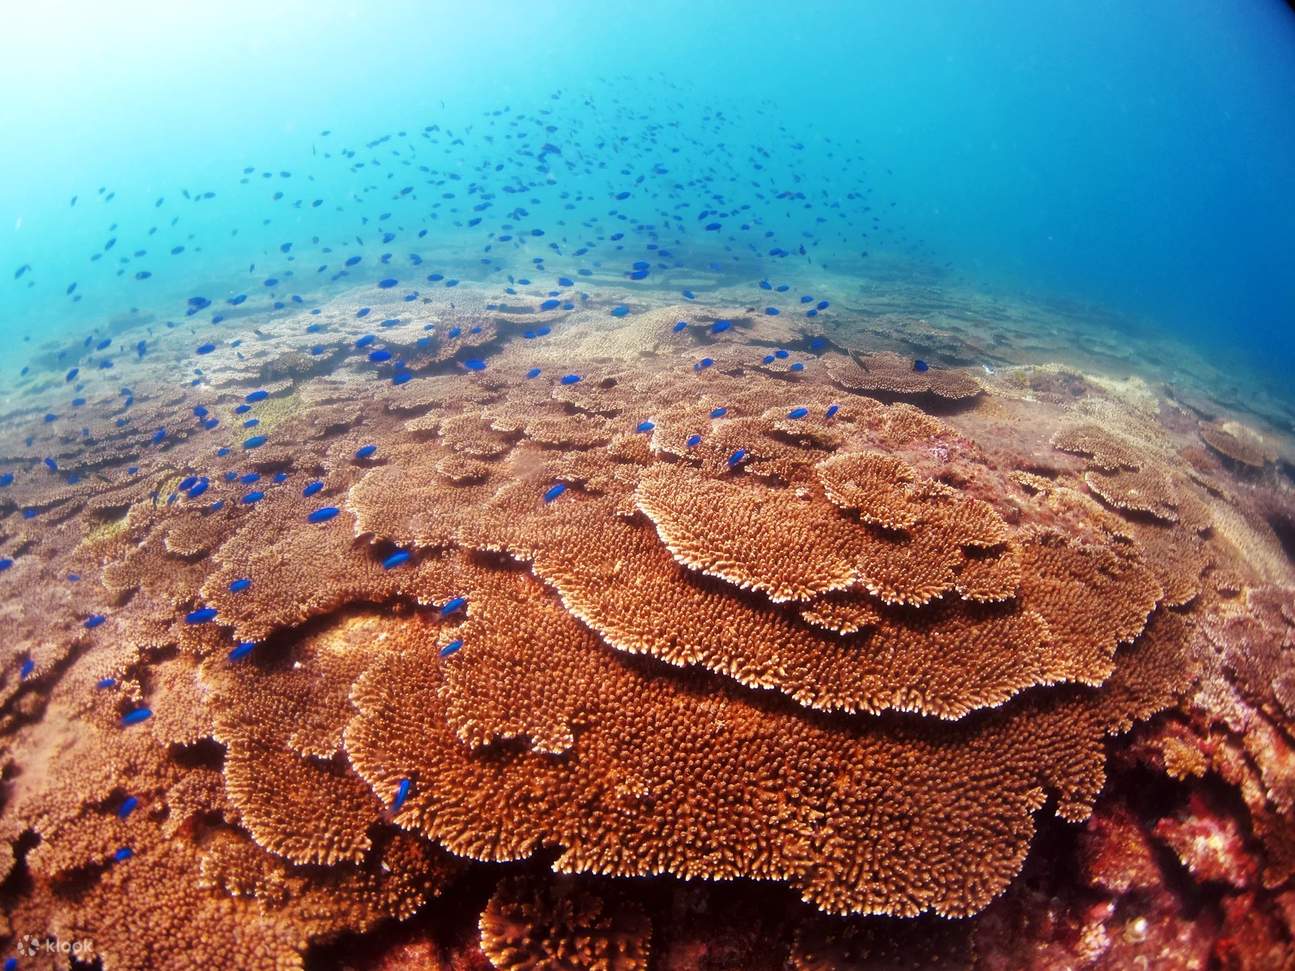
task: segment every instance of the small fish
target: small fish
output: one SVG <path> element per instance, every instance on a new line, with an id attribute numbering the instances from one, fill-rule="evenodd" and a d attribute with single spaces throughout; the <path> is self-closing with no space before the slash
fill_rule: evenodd
<path id="1" fill-rule="evenodd" d="M 613 317 L 621 318 L 629 314 L 629 308 L 625 305 L 616 305 L 610 312 Z"/>
<path id="2" fill-rule="evenodd" d="M 402 778 L 398 784 L 397 791 L 391 805 L 391 812 L 398 812 L 404 804 L 410 793 L 412 783 L 409 778 Z"/>
<path id="3" fill-rule="evenodd" d="M 237 578 L 229 583 L 228 588 L 230 592 L 235 593 L 241 592 L 249 588 L 252 582 L 251 578 Z"/>
<path id="4" fill-rule="evenodd" d="M 248 656 L 256 646 L 256 642 L 252 641 L 247 641 L 239 644 L 228 653 L 227 657 L 230 662 L 236 662 Z"/>
<path id="5" fill-rule="evenodd" d="M 99 614 L 94 614 L 85 619 L 83 626 L 87 629 L 93 629 L 104 623 L 107 619 L 105 615 Z"/>
<path id="6" fill-rule="evenodd" d="M 709 418 L 716 419 L 726 416 L 728 409 L 724 406 L 718 406 L 711 410 Z"/>
<path id="7" fill-rule="evenodd" d="M 463 362 L 463 366 L 470 371 L 482 371 L 486 369 L 486 362 L 481 359 L 468 359 Z"/>
<path id="8" fill-rule="evenodd" d="M 140 707 L 132 710 L 123 715 L 120 720 L 121 727 L 128 727 L 143 722 L 152 716 L 152 710 L 146 707 Z"/>
<path id="9" fill-rule="evenodd" d="M 79 368 L 74 367 L 69 370 L 65 376 L 65 382 L 69 383 L 75 379 L 79 372 Z"/>
<path id="10" fill-rule="evenodd" d="M 196 353 L 200 355 L 205 355 L 213 352 L 216 348 L 215 344 L 209 342 L 203 344 L 196 348 Z"/>
<path id="11" fill-rule="evenodd" d="M 809 412 L 808 408 L 801 406 L 803 407 L 797 407 L 788 412 L 787 417 L 793 420 L 799 420 L 805 418 Z"/>
<path id="12" fill-rule="evenodd" d="M 550 487 L 543 495 L 543 501 L 546 503 L 551 503 L 564 493 L 567 489 L 567 484 L 559 482 Z"/>
<path id="13" fill-rule="evenodd" d="M 12 567 L 14 562 L 12 558 L 4 557 L 0 557 L 0 573 Z"/>
<path id="14" fill-rule="evenodd" d="M 685 299 L 692 300 L 696 298 L 695 292 L 690 289 L 685 289 L 680 292 Z"/>
<path id="15" fill-rule="evenodd" d="M 110 677 L 106 677 L 101 679 L 96 683 L 96 687 L 100 689 L 105 689 L 114 687 L 117 683 L 115 678 Z"/>
<path id="16" fill-rule="evenodd" d="M 677 322 L 673 326 L 672 331 L 676 333 L 682 332 L 687 326 L 687 322 L 682 320 Z"/>
<path id="17" fill-rule="evenodd" d="M 186 623 L 192 625 L 204 624 L 211 621 L 216 617 L 218 612 L 216 608 L 209 607 L 205 607 L 194 610 L 188 613 L 185 618 Z"/>
<path id="18" fill-rule="evenodd" d="M 242 498 L 242 503 L 249 505 L 257 503 L 264 498 L 264 492 L 259 490 L 254 490 L 245 494 Z"/>
<path id="19" fill-rule="evenodd" d="M 314 495 L 321 491 L 324 487 L 324 483 L 319 480 L 315 480 L 305 486 L 302 492 L 303 497 L 309 497 Z"/>
<path id="20" fill-rule="evenodd" d="M 118 819 L 126 819 L 138 807 L 139 801 L 136 796 L 128 796 L 123 802 L 117 812 Z"/>
<path id="21" fill-rule="evenodd" d="M 636 432 L 650 432 L 655 428 L 655 424 L 649 420 L 643 420 L 636 426 Z"/>
<path id="22" fill-rule="evenodd" d="M 248 450 L 255 449 L 265 444 L 268 440 L 267 435 L 256 435 L 245 440 L 243 444 L 244 449 Z"/>
<path id="23" fill-rule="evenodd" d="M 263 389 L 259 389 L 249 393 L 245 397 L 245 402 L 250 404 L 265 400 L 269 397 L 269 392 Z"/>
<path id="24" fill-rule="evenodd" d="M 375 454 L 377 450 L 377 445 L 372 443 L 361 446 L 355 453 L 356 460 L 364 460 L 369 458 Z"/>
<path id="25" fill-rule="evenodd" d="M 389 570 L 404 564 L 408 562 L 411 557 L 411 552 L 404 550 L 399 550 L 386 557 L 381 564 L 384 570 Z"/>
<path id="26" fill-rule="evenodd" d="M 835 404 L 831 404 L 827 409 L 824 416 L 829 419 L 833 418 L 839 412 L 839 405 Z"/>
<path id="27" fill-rule="evenodd" d="M 132 849 L 128 847 L 122 847 L 115 851 L 112 858 L 114 862 L 120 863 L 129 859 L 134 855 Z"/>
<path id="28" fill-rule="evenodd" d="M 745 448 L 739 448 L 730 455 L 727 460 L 727 465 L 731 468 L 737 467 L 745 458 L 747 454 Z"/>
<path id="29" fill-rule="evenodd" d="M 780 310 L 775 307 L 769 306 L 764 309 L 765 315 L 770 316 L 777 316 L 780 314 Z"/>
<path id="30" fill-rule="evenodd" d="M 686 446 L 690 448 L 694 447 L 700 443 L 702 439 L 701 434 L 692 434 L 686 441 Z"/>
<path id="31" fill-rule="evenodd" d="M 540 311 L 549 311 L 555 309 L 560 305 L 560 301 L 556 299 L 547 299 L 540 303 Z"/>
<path id="32" fill-rule="evenodd" d="M 453 598 L 441 607 L 439 613 L 442 618 L 446 617 L 454 613 L 463 608 L 467 605 L 467 598 L 463 596 Z"/>
<path id="33" fill-rule="evenodd" d="M 309 523 L 315 524 L 327 522 L 337 516 L 340 510 L 336 507 L 326 506 L 317 509 L 308 514 L 307 519 Z"/>
<path id="34" fill-rule="evenodd" d="M 913 365 L 913 371 L 919 373 L 926 373 L 929 369 L 929 365 L 923 360 L 919 358 L 914 360 Z"/>
<path id="35" fill-rule="evenodd" d="M 537 367 L 533 367 L 527 371 L 526 376 L 527 379 L 533 379 L 541 375 L 541 369 Z"/>
<path id="36" fill-rule="evenodd" d="M 582 376 L 574 373 L 569 373 L 562 376 L 559 383 L 562 385 L 571 385 L 577 383 L 582 380 Z"/>
<path id="37" fill-rule="evenodd" d="M 717 334 L 722 333 L 728 330 L 732 327 L 732 321 L 727 319 L 721 319 L 714 322 L 711 329 L 713 333 Z"/>
<path id="38" fill-rule="evenodd" d="M 20 669 L 19 676 L 20 680 L 26 680 L 35 671 L 35 661 L 31 658 L 25 658 Z"/>
<path id="39" fill-rule="evenodd" d="M 695 370 L 700 371 L 706 369 L 714 364 L 714 360 L 709 357 L 704 357 L 695 364 Z"/>
<path id="40" fill-rule="evenodd" d="M 392 358 L 391 351 L 384 349 L 378 349 L 371 352 L 368 356 L 369 361 L 375 363 L 384 363 Z"/>
<path id="41" fill-rule="evenodd" d="M 397 279 L 388 277 L 381 280 L 377 284 L 379 288 L 385 289 L 389 289 L 397 286 L 399 281 Z"/>
<path id="42" fill-rule="evenodd" d="M 463 647 L 463 641 L 460 639 L 456 639 L 447 644 L 439 650 L 438 655 L 441 658 L 446 658 L 458 652 Z"/>

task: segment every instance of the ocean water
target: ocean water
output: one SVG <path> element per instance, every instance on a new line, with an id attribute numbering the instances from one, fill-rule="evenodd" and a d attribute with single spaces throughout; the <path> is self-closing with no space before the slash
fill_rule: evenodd
<path id="1" fill-rule="evenodd" d="M 541 255 L 555 272 L 641 257 L 653 241 L 679 266 L 721 264 L 738 279 L 809 276 L 822 269 L 865 277 L 877 263 L 1001 294 L 1058 298 L 1118 314 L 1170 345 L 1183 342 L 1280 391 L 1295 359 L 1295 273 L 1289 245 L 1295 225 L 1295 134 L 1285 93 L 1295 88 L 1295 15 L 1280 2 L 1154 3 L 800 4 L 661 3 L 611 8 L 599 3 L 239 3 L 209 9 L 142 1 L 110 6 L 65 1 L 11 6 L 0 65 L 5 152 L 0 157 L 0 304 L 8 370 L 23 366 L 26 347 L 98 333 L 133 310 L 161 321 L 183 320 L 188 298 L 248 295 L 247 311 L 297 296 L 311 304 L 339 286 L 379 279 L 378 258 L 390 252 L 392 275 L 414 281 L 439 268 L 470 279 L 496 280 Z M 340 262 L 358 253 L 366 262 L 337 279 Z M 411 268 L 410 253 L 438 258 Z M 563 154 L 537 155 L 548 142 Z"/>

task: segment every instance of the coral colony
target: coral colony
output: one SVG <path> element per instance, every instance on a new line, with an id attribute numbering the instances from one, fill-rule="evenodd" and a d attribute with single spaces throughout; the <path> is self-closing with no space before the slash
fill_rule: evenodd
<path id="1" fill-rule="evenodd" d="M 1272 439 L 1132 380 L 1096 380 L 1051 366 L 950 367 L 957 336 L 926 332 L 927 362 L 871 341 L 838 301 L 813 320 L 727 301 L 724 289 L 649 302 L 516 296 L 505 314 L 473 283 L 404 311 L 389 279 L 305 313 L 276 316 L 242 341 L 160 346 L 89 388 L 77 423 L 39 421 L 59 395 L 3 416 L 1 726 L 5 777 L 0 823 L 3 925 L 91 941 L 103 969 L 360 967 L 474 969 L 1287 968 L 1295 865 L 1295 696 L 1291 501 Z M 392 323 L 365 334 L 368 307 Z M 162 378 L 200 368 L 192 385 Z"/>

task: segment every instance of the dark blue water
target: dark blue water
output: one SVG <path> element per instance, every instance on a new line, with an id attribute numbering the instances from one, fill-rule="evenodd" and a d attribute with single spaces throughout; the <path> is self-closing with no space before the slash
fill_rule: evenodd
<path id="1" fill-rule="evenodd" d="M 674 264 L 721 265 L 739 279 L 911 265 L 945 280 L 1006 293 L 1056 295 L 1115 310 L 1278 384 L 1295 363 L 1295 109 L 1295 13 L 1274 0 L 915 4 L 667 2 L 631 6 L 589 2 L 436 4 L 242 3 L 203 12 L 161 3 L 47 3 L 12 12 L 0 54 L 0 310 L 7 368 L 26 361 L 19 339 L 79 338 L 129 310 L 181 321 L 194 294 L 220 302 L 245 291 L 251 307 L 320 299 L 330 287 L 369 283 L 388 272 L 412 287 L 434 270 L 500 281 L 541 257 L 552 273 L 667 251 Z M 363 255 L 362 269 L 336 277 L 345 255 Z M 550 141 L 562 156 L 536 154 Z"/>

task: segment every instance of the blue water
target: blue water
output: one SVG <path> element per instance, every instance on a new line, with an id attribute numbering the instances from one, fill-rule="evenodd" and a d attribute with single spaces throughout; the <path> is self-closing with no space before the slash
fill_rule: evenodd
<path id="1" fill-rule="evenodd" d="M 0 50 L 0 326 L 4 370 L 17 369 L 40 343 L 99 333 L 130 310 L 182 322 L 191 295 L 214 301 L 193 321 L 207 324 L 228 297 L 247 292 L 250 308 L 319 300 L 331 289 L 396 276 L 404 287 L 425 287 L 428 272 L 499 281 L 542 258 L 549 275 L 661 253 L 674 264 L 722 267 L 736 279 L 791 277 L 814 266 L 864 274 L 872 264 L 918 267 L 1000 293 L 1051 294 L 1114 310 L 1280 385 L 1295 362 L 1295 111 L 1295 12 L 1276 0 L 938 3 L 608 2 L 446 3 L 234 2 L 217 5 L 60 2 L 9 8 Z M 339 278 L 349 254 L 364 259 Z"/>

